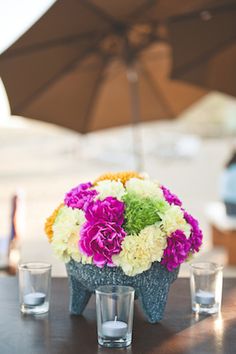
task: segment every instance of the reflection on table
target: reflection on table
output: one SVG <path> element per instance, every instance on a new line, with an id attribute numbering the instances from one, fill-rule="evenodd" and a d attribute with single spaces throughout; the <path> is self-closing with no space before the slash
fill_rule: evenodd
<path id="1" fill-rule="evenodd" d="M 34 317 L 22 316 L 19 311 L 17 281 L 15 278 L 0 278 L 0 298 L 1 306 L 0 327 L 1 333 L 0 354 L 63 354 L 68 353 L 72 354 L 115 353 L 121 353 L 119 349 L 106 349 L 98 346 L 97 342 L 96 319 L 95 302 L 93 296 L 82 316 L 71 316 L 68 311 L 68 289 L 67 278 L 54 278 L 52 282 L 52 300 L 49 314 L 45 316 Z M 195 316 L 191 311 L 189 279 L 180 278 L 172 285 L 165 313 L 164 319 L 158 324 L 149 324 L 145 319 L 137 301 L 135 305 L 135 310 L 132 346 L 124 350 L 125 353 L 136 354 L 225 354 L 235 354 L 236 342 L 236 279 L 224 279 L 223 300 L 221 315 L 205 316 Z"/>

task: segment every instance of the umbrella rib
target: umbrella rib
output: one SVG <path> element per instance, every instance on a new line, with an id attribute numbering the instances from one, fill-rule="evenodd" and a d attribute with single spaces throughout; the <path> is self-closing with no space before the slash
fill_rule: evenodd
<path id="1" fill-rule="evenodd" d="M 88 128 L 90 122 L 92 117 L 92 111 L 94 107 L 94 102 L 95 102 L 99 92 L 99 87 L 100 87 L 103 80 L 104 80 L 104 76 L 103 73 L 105 68 L 107 64 L 107 60 L 103 60 L 103 64 L 101 66 L 100 75 L 99 73 L 95 83 L 93 91 L 91 94 L 87 107 L 87 110 L 84 115 L 84 122 L 82 130 L 82 133 L 86 133 L 89 131 Z"/>
<path id="2" fill-rule="evenodd" d="M 112 24 L 117 23 L 117 21 L 114 17 L 102 10 L 103 9 L 87 0 L 81 0 L 83 1 L 79 1 L 85 6 L 97 15 L 104 19 L 105 21 L 110 23 Z"/>
<path id="3" fill-rule="evenodd" d="M 67 45 L 75 42 L 76 43 L 81 39 L 94 39 L 95 33 L 94 31 L 91 31 L 91 32 L 84 34 L 62 38 L 60 38 L 44 42 L 45 43 L 40 43 L 34 44 L 30 46 L 24 47 L 22 48 L 8 49 L 0 55 L 0 60 L 4 60 L 6 58 L 22 55 L 24 55 L 33 52 L 42 50 L 63 45 Z M 105 33 L 101 32 L 100 31 L 99 36 L 104 36 Z M 96 36 L 99 33 L 97 32 L 96 32 Z"/>
<path id="4" fill-rule="evenodd" d="M 144 65 L 142 61 L 140 59 L 140 61 L 142 64 L 142 73 L 145 77 L 152 89 L 156 97 L 160 102 L 162 106 L 168 113 L 170 118 L 174 118 L 175 116 L 175 115 L 166 98 L 161 90 L 159 86 L 156 82 L 154 84 L 154 82 Z"/>
<path id="5" fill-rule="evenodd" d="M 207 61 L 210 57 L 214 55 L 218 52 L 231 44 L 231 42 L 235 41 L 236 39 L 236 35 L 224 42 L 216 48 L 214 48 L 205 53 L 200 57 L 199 57 L 187 64 L 185 64 L 180 67 L 173 70 L 173 74 L 170 76 L 174 75 L 175 76 L 183 75 L 186 72 L 199 65 L 203 62 Z"/>

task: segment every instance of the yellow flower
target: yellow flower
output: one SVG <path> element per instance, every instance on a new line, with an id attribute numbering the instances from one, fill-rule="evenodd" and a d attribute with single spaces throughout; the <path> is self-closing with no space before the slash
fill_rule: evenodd
<path id="1" fill-rule="evenodd" d="M 137 172 L 131 171 L 126 171 L 122 172 L 112 173 L 107 173 L 102 175 L 97 179 L 95 180 L 94 185 L 96 185 L 99 181 L 108 180 L 120 181 L 121 182 L 125 185 L 127 181 L 133 178 L 143 179 L 143 177 L 139 174 Z"/>
<path id="2" fill-rule="evenodd" d="M 57 216 L 59 211 L 64 205 L 62 202 L 56 209 L 55 209 L 51 216 L 49 216 L 46 220 L 44 228 L 46 234 L 49 240 L 49 242 L 51 242 L 53 237 L 53 230 L 52 228 Z"/>
<path id="3" fill-rule="evenodd" d="M 152 262 L 156 261 L 160 261 L 163 255 L 164 250 L 166 246 L 166 238 L 157 225 L 147 226 L 147 227 L 141 231 L 139 235 L 132 235 L 128 236 L 123 240 L 122 245 L 122 250 L 119 255 L 113 256 L 112 259 L 116 266 L 120 266 L 126 275 L 130 276 L 134 276 L 143 272 L 147 270 L 151 267 Z"/>

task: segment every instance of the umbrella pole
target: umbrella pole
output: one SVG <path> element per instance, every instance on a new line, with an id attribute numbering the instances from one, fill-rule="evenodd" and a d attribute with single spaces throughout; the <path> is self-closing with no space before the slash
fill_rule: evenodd
<path id="1" fill-rule="evenodd" d="M 132 66 L 128 66 L 127 69 L 127 77 L 130 89 L 131 104 L 132 116 L 132 122 L 133 130 L 132 128 L 133 136 L 133 148 L 135 159 L 136 168 L 138 172 L 142 172 L 144 169 L 143 151 L 142 146 L 142 139 L 140 126 L 141 118 L 140 107 L 139 84 L 138 74 L 136 69 Z"/>

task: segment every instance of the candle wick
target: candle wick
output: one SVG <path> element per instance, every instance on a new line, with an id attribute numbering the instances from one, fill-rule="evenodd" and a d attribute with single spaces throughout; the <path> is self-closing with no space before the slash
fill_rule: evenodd
<path id="1" fill-rule="evenodd" d="M 116 315 L 114 321 L 116 322 L 117 321 L 117 317 Z"/>

